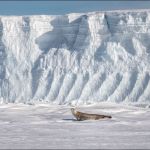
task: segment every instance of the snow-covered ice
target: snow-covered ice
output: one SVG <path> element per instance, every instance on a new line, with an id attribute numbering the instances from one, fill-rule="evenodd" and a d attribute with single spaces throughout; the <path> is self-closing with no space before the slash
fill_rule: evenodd
<path id="1" fill-rule="evenodd" d="M 143 149 L 150 148 L 150 56 L 150 10 L 127 10 L 125 11 L 91 12 L 87 13 L 77 13 L 55 16 L 38 15 L 32 16 L 0 16 L 0 115 L 0 148 L 58 148 L 93 148 L 119 148 L 135 149 L 139 148 Z M 85 112 L 90 113 L 108 114 L 112 116 L 112 119 L 107 119 L 96 121 L 75 121 L 70 111 L 72 105 Z"/>
<path id="2" fill-rule="evenodd" d="M 92 149 L 97 148 L 126 149 L 124 148 L 131 149 L 150 149 L 150 108 L 146 108 L 130 106 L 123 105 L 109 104 L 111 105 L 106 104 L 83 106 L 77 107 L 77 109 L 84 112 L 104 114 L 108 114 L 112 115 L 112 119 L 108 119 L 93 121 L 75 121 L 73 116 L 70 110 L 70 106 L 55 105 L 41 104 L 35 105 L 13 104 L 4 105 L 0 105 L 0 148 L 14 149 L 33 148 L 44 149 L 48 148 L 65 149 L 73 149 L 77 148 L 81 149 L 85 148 Z"/>

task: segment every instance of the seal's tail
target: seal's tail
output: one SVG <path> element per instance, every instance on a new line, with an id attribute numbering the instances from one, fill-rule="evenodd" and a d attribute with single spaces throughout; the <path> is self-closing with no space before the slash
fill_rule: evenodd
<path id="1" fill-rule="evenodd" d="M 110 116 L 105 116 L 105 118 L 113 118 Z"/>

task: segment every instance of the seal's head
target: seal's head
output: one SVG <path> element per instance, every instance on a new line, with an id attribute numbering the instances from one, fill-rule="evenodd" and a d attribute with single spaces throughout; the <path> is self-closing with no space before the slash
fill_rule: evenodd
<path id="1" fill-rule="evenodd" d="M 71 108 L 71 111 L 74 116 L 76 113 L 76 112 L 75 108 Z"/>

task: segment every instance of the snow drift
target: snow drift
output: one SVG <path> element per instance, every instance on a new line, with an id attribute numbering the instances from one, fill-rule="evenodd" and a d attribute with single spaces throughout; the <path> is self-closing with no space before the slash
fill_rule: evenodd
<path id="1" fill-rule="evenodd" d="M 62 104 L 68 104 L 73 102 L 78 103 L 95 103 L 105 101 L 118 103 L 123 102 L 132 103 L 136 102 L 143 103 L 150 103 L 150 15 L 150 10 L 129 11 L 94 12 L 78 14 L 69 14 L 61 16 L 47 16 L 43 15 L 39 16 L 0 16 L 0 96 L 1 102 L 35 102 L 40 101 L 44 102 Z"/>

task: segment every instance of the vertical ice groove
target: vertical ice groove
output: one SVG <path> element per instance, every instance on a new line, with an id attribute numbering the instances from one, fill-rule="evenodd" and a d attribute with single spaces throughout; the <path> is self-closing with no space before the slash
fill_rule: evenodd
<path id="1" fill-rule="evenodd" d="M 22 29 L 24 33 L 29 33 L 30 31 L 30 18 L 25 16 L 23 17 L 22 18 Z"/>
<path id="2" fill-rule="evenodd" d="M 113 93 L 117 87 L 120 83 L 122 79 L 122 75 L 121 75 L 118 73 L 113 73 L 109 75 L 104 82 L 101 87 L 97 94 L 97 97 L 98 101 L 107 101 L 108 97 L 112 94 L 113 94 Z"/>
<path id="3" fill-rule="evenodd" d="M 143 101 L 148 102 L 150 102 L 150 76 L 148 72 L 146 74 L 145 80 L 143 81 L 143 85 L 142 92 L 140 92 L 140 94 L 138 98 L 139 103 L 140 102 L 145 102 Z"/>
<path id="4" fill-rule="evenodd" d="M 52 80 L 53 78 L 53 74 L 49 71 L 44 71 L 39 80 L 39 81 L 38 85 L 37 90 L 34 96 L 34 99 L 45 99 L 45 98 L 48 93 L 50 89 Z"/>
<path id="5" fill-rule="evenodd" d="M 33 67 L 31 73 L 32 71 L 32 99 L 34 97 L 38 88 L 41 77 L 43 74 L 44 70 L 40 68 L 36 68 L 36 65 L 34 69 Z"/>
<path id="6" fill-rule="evenodd" d="M 111 33 L 112 33 L 110 25 L 107 14 L 105 12 L 104 16 L 107 28 L 110 34 Z"/>
<path id="7" fill-rule="evenodd" d="M 101 73 L 95 73 L 89 80 L 81 95 L 80 98 L 80 99 L 85 100 L 87 100 L 89 96 L 93 93 L 100 84 L 100 81 L 99 81 L 101 77 L 100 74 Z M 104 76 L 103 73 L 102 76 Z"/>
<path id="8" fill-rule="evenodd" d="M 71 73 L 70 73 L 66 74 L 66 75 L 63 81 L 61 88 L 57 97 L 55 101 L 56 103 L 63 104 L 68 94 L 74 83 L 76 78 L 75 74 Z"/>
<path id="9" fill-rule="evenodd" d="M 83 95 L 84 94 L 87 93 L 87 95 L 85 98 L 82 96 L 83 100 L 86 101 L 89 99 L 97 100 L 97 99 L 96 95 L 99 89 L 105 80 L 106 78 L 106 74 L 104 73 L 97 73 L 95 77 L 94 79 L 93 77 L 93 81 L 91 85 L 92 86 L 88 85 L 84 91 Z M 86 97 L 87 97 L 87 99 L 85 99 Z"/>
<path id="10" fill-rule="evenodd" d="M 84 87 L 88 81 L 89 79 L 89 74 L 86 73 L 86 74 L 79 73 L 77 76 L 77 80 L 76 78 L 73 88 L 72 86 L 72 89 L 69 94 L 67 98 L 68 103 L 69 102 L 73 100 L 78 100 L 81 94 Z"/>
<path id="11" fill-rule="evenodd" d="M 123 75 L 123 78 L 121 82 L 113 94 L 113 95 L 108 98 L 108 100 L 114 102 L 118 102 L 118 103 L 123 101 L 130 93 L 133 89 L 136 82 L 137 77 L 137 73 L 136 71 L 134 72 L 127 73 Z"/>
<path id="12" fill-rule="evenodd" d="M 53 71 L 49 71 L 48 75 L 46 77 L 46 82 L 45 91 L 44 98 L 46 99 L 47 96 L 51 89 L 53 78 L 54 80 L 54 76 L 52 72 Z"/>
<path id="13" fill-rule="evenodd" d="M 149 82 L 143 94 L 140 96 L 138 101 L 141 102 L 145 102 L 150 103 L 150 82 Z"/>
<path id="14" fill-rule="evenodd" d="M 66 102 L 66 103 L 71 101 L 72 100 L 76 99 L 76 96 L 77 98 L 79 94 L 78 90 L 82 90 L 80 89 L 83 81 L 82 76 L 83 75 L 79 74 L 77 76 L 76 74 L 76 79 L 72 88 L 67 97 Z"/>
<path id="15" fill-rule="evenodd" d="M 81 102 L 83 100 L 79 98 L 81 97 L 83 91 L 87 84 L 89 80 L 89 73 L 87 73 L 84 75 L 82 87 L 80 93 L 76 99 L 78 99 L 78 102 Z"/>
<path id="16" fill-rule="evenodd" d="M 54 77 L 51 87 L 51 89 L 48 95 L 47 94 L 47 98 L 48 100 L 53 102 L 54 101 L 55 101 L 58 95 L 62 85 L 65 75 L 64 74 L 58 75 L 55 76 L 55 73 L 54 75 L 55 79 Z"/>
<path id="17" fill-rule="evenodd" d="M 146 88 L 149 82 L 149 75 L 146 71 L 146 74 L 145 72 L 143 73 L 138 75 L 138 77 L 134 87 L 131 93 L 127 98 L 126 96 L 126 101 L 133 102 L 139 101 L 138 100 Z"/>
<path id="18" fill-rule="evenodd" d="M 68 90 L 68 94 L 67 92 L 65 99 L 65 103 L 69 102 L 68 101 L 68 97 L 70 93 L 71 92 L 74 85 L 76 81 L 77 77 L 77 75 L 75 74 L 73 74 L 73 78 L 70 86 Z"/>

